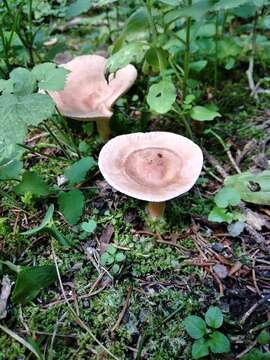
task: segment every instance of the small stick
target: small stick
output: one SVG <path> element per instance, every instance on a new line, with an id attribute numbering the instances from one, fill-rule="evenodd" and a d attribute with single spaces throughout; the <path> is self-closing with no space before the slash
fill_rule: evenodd
<path id="1" fill-rule="evenodd" d="M 112 333 L 116 331 L 120 325 L 123 319 L 129 305 L 131 295 L 132 291 L 132 286 L 130 286 L 128 290 L 128 291 L 125 303 L 123 308 L 119 315 L 118 319 L 113 327 L 112 326 L 111 333 Z"/>
<path id="2" fill-rule="evenodd" d="M 240 324 L 243 325 L 247 319 L 256 309 L 259 306 L 263 304 L 267 301 L 270 300 L 270 293 L 266 295 L 253 305 L 244 315 L 240 321 Z"/>

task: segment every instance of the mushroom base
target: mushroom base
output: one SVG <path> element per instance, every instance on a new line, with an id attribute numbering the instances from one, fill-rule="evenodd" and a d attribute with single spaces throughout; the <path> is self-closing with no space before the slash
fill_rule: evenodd
<path id="1" fill-rule="evenodd" d="M 102 139 L 102 140 L 107 141 L 111 138 L 110 119 L 110 118 L 100 118 L 96 120 L 97 128 L 97 130 L 99 134 Z"/>
<path id="2" fill-rule="evenodd" d="M 164 214 L 166 203 L 164 202 L 149 202 L 147 208 L 147 210 L 151 219 L 154 220 L 156 220 L 162 218 Z"/>

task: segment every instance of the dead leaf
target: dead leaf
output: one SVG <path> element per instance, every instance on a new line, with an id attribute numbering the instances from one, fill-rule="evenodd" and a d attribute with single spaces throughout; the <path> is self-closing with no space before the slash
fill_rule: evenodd
<path id="1" fill-rule="evenodd" d="M 228 275 L 228 271 L 227 267 L 221 264 L 215 264 L 217 265 L 213 266 L 213 269 L 217 276 L 221 279 L 223 279 L 227 277 Z"/>
<path id="2" fill-rule="evenodd" d="M 10 295 L 11 289 L 11 282 L 8 276 L 6 275 L 5 275 L 2 280 L 2 287 L 0 295 L 0 319 L 4 319 L 6 317 L 7 313 L 6 309 L 7 305 L 7 302 Z"/>

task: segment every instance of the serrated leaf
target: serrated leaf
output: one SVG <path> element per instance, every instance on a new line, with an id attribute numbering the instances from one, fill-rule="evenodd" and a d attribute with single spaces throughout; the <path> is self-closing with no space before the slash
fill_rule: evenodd
<path id="1" fill-rule="evenodd" d="M 35 79 L 30 71 L 24 68 L 19 68 L 14 69 L 10 74 L 9 77 L 13 84 L 13 91 L 12 91 L 15 95 L 22 96 L 31 94 L 35 91 L 36 83 Z"/>
<path id="2" fill-rule="evenodd" d="M 206 327 L 205 321 L 200 317 L 192 315 L 187 317 L 186 317 L 184 321 L 184 325 L 187 332 L 191 337 L 195 339 L 199 339 L 203 337 L 206 333 L 207 332 Z"/>
<path id="3" fill-rule="evenodd" d="M 47 184 L 43 181 L 41 177 L 39 176 L 34 172 L 30 171 L 27 171 L 23 174 L 21 183 L 14 188 L 15 192 L 19 194 L 24 194 L 28 192 L 29 192 L 34 195 L 39 197 L 43 196 L 47 196 L 50 192 L 50 190 Z"/>
<path id="4" fill-rule="evenodd" d="M 32 125 L 37 126 L 42 121 L 50 117 L 54 112 L 54 104 L 50 97 L 44 94 L 33 94 L 22 96 L 18 96 L 11 94 L 7 94 L 0 96 L 0 143 L 5 144 L 3 151 L 1 149 L 1 159 L 10 156 L 10 147 L 14 152 L 17 143 L 22 143 L 24 140 L 28 126 Z"/>
<path id="5" fill-rule="evenodd" d="M 149 92 L 147 96 L 147 102 L 152 110 L 157 111 L 155 112 L 163 114 L 171 110 L 172 106 L 175 101 L 176 97 L 176 90 L 174 84 L 169 80 L 164 79 L 166 80 L 161 80 L 159 83 L 155 84 L 150 87 Z"/>
<path id="6" fill-rule="evenodd" d="M 38 82 L 38 84 L 39 88 L 44 90 L 51 91 L 60 91 L 64 89 L 67 76 L 69 72 L 69 70 L 68 70 L 63 67 L 57 67 L 56 64 L 50 63 L 41 63 L 43 64 L 36 65 L 32 71 L 32 73 L 35 77 Z"/>
<path id="7" fill-rule="evenodd" d="M 73 225 L 77 223 L 82 215 L 85 201 L 83 193 L 79 190 L 78 189 L 74 189 L 67 192 L 62 192 L 58 198 L 58 202 L 60 210 L 69 223 Z"/>
<path id="8" fill-rule="evenodd" d="M 215 331 L 215 332 L 209 335 L 208 345 L 213 353 L 226 353 L 230 351 L 230 342 L 228 338 L 222 333 L 218 331 Z"/>
<path id="9" fill-rule="evenodd" d="M 221 208 L 227 208 L 229 205 L 234 206 L 238 205 L 241 201 L 241 197 L 239 191 L 234 188 L 226 187 L 224 187 L 216 194 L 214 200 L 217 206 Z"/>
<path id="10" fill-rule="evenodd" d="M 13 302 L 17 304 L 19 303 L 23 304 L 27 303 L 32 300 L 37 296 L 41 289 L 45 288 L 52 284 L 53 282 L 57 280 L 57 275 L 56 270 L 54 265 L 46 265 L 42 266 L 37 266 L 30 268 L 24 268 L 19 272 L 17 276 L 15 288 L 13 292 L 12 297 Z"/>
<path id="11" fill-rule="evenodd" d="M 217 117 L 221 117 L 221 114 L 216 111 L 210 109 L 202 106 L 196 106 L 192 108 L 191 112 L 190 116 L 191 114 L 192 119 L 199 121 L 211 121 L 215 119 Z"/>
<path id="12" fill-rule="evenodd" d="M 85 178 L 87 174 L 87 172 L 95 166 L 96 166 L 96 161 L 91 157 L 85 157 L 76 162 L 71 166 L 64 172 L 65 177 L 69 180 L 71 184 L 76 184 L 82 182 Z"/>
<path id="13" fill-rule="evenodd" d="M 226 211 L 226 209 L 217 207 L 215 207 L 210 213 L 208 217 L 208 220 L 214 222 L 223 223 L 221 222 L 231 223 L 233 219 L 233 214 L 229 212 Z"/>
<path id="14" fill-rule="evenodd" d="M 192 358 L 195 359 L 199 359 L 203 357 L 208 355 L 209 353 L 209 349 L 207 341 L 203 338 L 200 338 L 200 339 L 194 341 L 193 345 L 192 346 Z"/>
<path id="15" fill-rule="evenodd" d="M 221 326 L 223 322 L 223 315 L 221 311 L 218 307 L 212 306 L 210 306 L 205 315 L 205 320 L 207 324 L 208 325 L 213 328 L 217 329 L 217 328 L 221 327 Z"/>
<path id="16" fill-rule="evenodd" d="M 242 200 L 252 203 L 256 204 L 265 205 L 270 205 L 270 171 L 267 170 L 257 174 L 253 174 L 249 172 L 242 173 L 237 175 L 230 176 L 225 179 L 225 186 L 235 188 L 240 194 Z"/>

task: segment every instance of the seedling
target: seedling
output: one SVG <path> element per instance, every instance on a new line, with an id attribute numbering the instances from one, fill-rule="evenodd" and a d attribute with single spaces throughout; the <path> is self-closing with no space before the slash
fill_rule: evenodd
<path id="1" fill-rule="evenodd" d="M 110 244 L 107 249 L 105 253 L 102 254 L 100 259 L 101 261 L 101 265 L 111 267 L 110 271 L 114 274 L 116 274 L 119 272 L 120 268 L 120 266 L 124 261 L 126 257 L 124 253 L 117 251 L 117 248 L 114 246 Z"/>
<path id="2" fill-rule="evenodd" d="M 215 354 L 226 353 L 230 352 L 230 341 L 222 332 L 215 330 L 222 326 L 223 322 L 223 315 L 221 311 L 218 307 L 210 306 L 205 315 L 204 319 L 200 318 L 202 317 L 192 315 L 185 318 L 184 322 L 185 328 L 188 334 L 195 340 L 192 346 L 192 359 L 199 359 L 208 355 L 210 352 Z"/>

